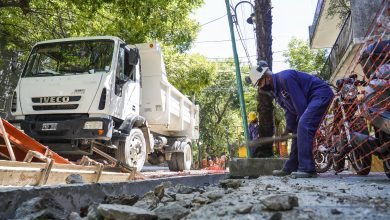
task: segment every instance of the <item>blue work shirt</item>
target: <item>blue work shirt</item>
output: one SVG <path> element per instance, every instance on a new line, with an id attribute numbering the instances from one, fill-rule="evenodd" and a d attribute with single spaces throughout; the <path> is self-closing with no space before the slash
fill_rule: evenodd
<path id="1" fill-rule="evenodd" d="M 326 82 L 323 81 L 316 77 L 303 72 L 298 71 L 289 69 L 280 72 L 272 75 L 275 98 L 278 103 L 285 111 L 285 115 L 287 124 L 286 129 L 291 132 L 296 130 L 299 119 L 305 111 L 307 107 L 311 100 L 315 97 L 326 97 L 333 96 L 333 92 Z"/>
<path id="2" fill-rule="evenodd" d="M 258 123 L 256 123 L 250 122 L 248 128 L 249 126 L 249 139 L 251 140 L 255 140 L 259 139 L 259 130 L 258 132 L 259 128 Z"/>

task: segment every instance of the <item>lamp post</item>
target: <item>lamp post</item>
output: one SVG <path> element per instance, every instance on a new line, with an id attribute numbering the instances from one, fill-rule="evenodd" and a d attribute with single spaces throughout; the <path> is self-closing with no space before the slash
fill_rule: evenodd
<path id="1" fill-rule="evenodd" d="M 236 76 L 237 88 L 239 97 L 240 107 L 242 117 L 242 121 L 244 130 L 244 134 L 246 143 L 247 157 L 251 157 L 251 152 L 248 145 L 249 143 L 249 134 L 247 118 L 245 103 L 244 99 L 242 82 L 241 77 L 240 66 L 238 58 L 237 49 L 235 40 L 235 36 L 233 26 L 233 17 L 230 10 L 229 0 L 225 0 L 229 25 L 231 36 L 231 38 L 233 53 L 234 60 L 236 72 Z M 254 8 L 253 4 L 251 2 L 247 1 L 240 1 L 234 8 L 234 16 L 236 16 L 236 12 L 237 6 L 244 3 L 248 3 Z M 253 24 L 253 19 L 250 18 L 249 17 L 247 21 L 251 19 L 251 20 Z"/>

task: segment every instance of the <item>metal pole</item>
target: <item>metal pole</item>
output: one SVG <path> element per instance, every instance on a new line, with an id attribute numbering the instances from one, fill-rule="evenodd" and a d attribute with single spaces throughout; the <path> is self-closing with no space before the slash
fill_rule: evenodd
<path id="1" fill-rule="evenodd" d="M 197 142 L 198 148 L 198 169 L 202 169 L 202 159 L 201 144 L 200 145 L 199 140 L 195 141 Z"/>
<path id="2" fill-rule="evenodd" d="M 231 39 L 233 52 L 234 59 L 236 72 L 236 76 L 237 86 L 239 98 L 241 112 L 244 131 L 245 141 L 246 143 L 247 157 L 251 157 L 251 152 L 250 152 L 248 144 L 249 140 L 249 135 L 247 119 L 245 104 L 243 92 L 243 88 L 242 84 L 240 68 L 235 40 L 235 36 L 233 26 L 233 22 L 229 4 L 229 0 L 225 0 L 229 25 L 231 35 Z"/>

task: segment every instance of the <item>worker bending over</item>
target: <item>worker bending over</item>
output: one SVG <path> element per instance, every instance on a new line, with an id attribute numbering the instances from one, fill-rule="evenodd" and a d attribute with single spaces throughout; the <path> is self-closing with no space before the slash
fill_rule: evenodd
<path id="1" fill-rule="evenodd" d="M 272 175 L 279 176 L 291 175 L 296 178 L 305 178 L 317 176 L 312 152 L 314 135 L 327 108 L 334 96 L 333 92 L 327 83 L 312 75 L 294 70 L 285 70 L 273 75 L 265 61 L 259 61 L 258 66 L 251 69 L 249 77 L 254 86 L 258 86 L 261 90 L 271 92 L 280 106 L 285 110 L 286 128 L 284 135 L 290 133 L 297 134 L 297 137 L 293 139 L 290 155 L 282 170 L 274 170 Z"/>

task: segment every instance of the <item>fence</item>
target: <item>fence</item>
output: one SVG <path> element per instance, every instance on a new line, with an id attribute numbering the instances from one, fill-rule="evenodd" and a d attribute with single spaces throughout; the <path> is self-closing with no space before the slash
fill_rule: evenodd
<path id="1" fill-rule="evenodd" d="M 342 172 L 346 167 L 345 161 L 349 161 L 355 172 L 360 175 L 367 175 L 373 169 L 379 170 L 381 167 L 390 179 L 390 61 L 390 42 L 389 38 L 390 26 L 390 6 L 388 1 L 383 1 L 383 7 L 377 14 L 370 27 L 365 38 L 365 42 L 358 51 L 345 73 L 343 78 L 338 79 L 334 88 L 336 92 L 335 97 L 320 125 L 316 133 L 314 141 L 313 153 L 318 171 L 321 172 L 327 170 L 332 166 L 336 172 Z M 381 161 L 379 165 L 377 161 Z"/>

